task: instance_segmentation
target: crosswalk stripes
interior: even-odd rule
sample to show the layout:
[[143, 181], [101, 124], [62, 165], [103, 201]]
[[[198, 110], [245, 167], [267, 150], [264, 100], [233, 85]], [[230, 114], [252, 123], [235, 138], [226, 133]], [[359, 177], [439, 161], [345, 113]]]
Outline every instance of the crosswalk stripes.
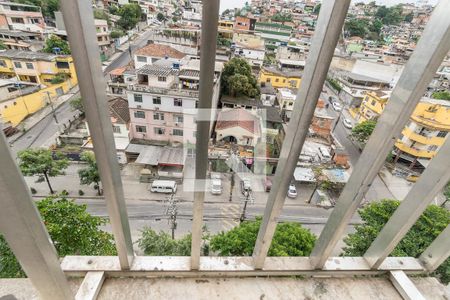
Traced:
[[222, 226], [222, 230], [227, 231], [228, 231], [239, 225], [239, 219], [241, 211], [240, 210], [240, 205], [238, 204], [230, 204], [228, 205], [223, 205], [221, 208]]

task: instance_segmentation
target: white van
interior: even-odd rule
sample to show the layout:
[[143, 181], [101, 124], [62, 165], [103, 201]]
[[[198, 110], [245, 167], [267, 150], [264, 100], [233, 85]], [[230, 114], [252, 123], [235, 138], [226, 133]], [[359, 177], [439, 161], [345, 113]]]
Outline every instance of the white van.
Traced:
[[173, 193], [175, 194], [177, 190], [177, 184], [175, 181], [161, 180], [156, 180], [151, 184], [150, 189], [151, 192], [160, 193]]
[[222, 194], [222, 183], [221, 179], [217, 179], [217, 178], [215, 179], [211, 179], [211, 194], [216, 195], [218, 195]]

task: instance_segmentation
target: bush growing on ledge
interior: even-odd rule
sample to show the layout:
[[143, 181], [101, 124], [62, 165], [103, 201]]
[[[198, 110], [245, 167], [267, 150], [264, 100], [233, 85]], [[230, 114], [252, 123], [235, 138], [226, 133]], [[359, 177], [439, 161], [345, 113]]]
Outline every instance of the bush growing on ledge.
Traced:
[[326, 80], [336, 91], [341, 92], [342, 88], [338, 82], [334, 79], [329, 77], [328, 76]]

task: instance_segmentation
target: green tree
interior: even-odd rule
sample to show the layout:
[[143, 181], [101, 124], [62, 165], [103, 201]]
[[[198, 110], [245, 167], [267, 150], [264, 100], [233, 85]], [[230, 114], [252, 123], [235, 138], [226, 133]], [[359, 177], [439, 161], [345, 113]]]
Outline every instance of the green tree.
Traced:
[[[252, 255], [258, 233], [261, 223], [261, 217], [253, 221], [245, 221], [238, 226], [227, 232], [222, 232], [212, 237], [210, 244], [211, 250], [216, 251], [222, 256], [245, 256]], [[269, 256], [308, 256], [311, 252], [315, 242], [316, 238], [308, 229], [304, 229], [300, 224], [291, 222], [277, 224], [276, 230], [269, 250]]]
[[162, 22], [166, 19], [163, 13], [159, 12], [157, 15], [157, 20], [161, 22]]
[[102, 190], [100, 186], [100, 176], [97, 165], [94, 152], [88, 151], [87, 152], [83, 152], [80, 157], [83, 162], [87, 163], [87, 166], [84, 168], [79, 170], [78, 172], [80, 180], [80, 183], [84, 185], [89, 185], [93, 183], [94, 183], [97, 190], [98, 195], [102, 195]]
[[414, 15], [412, 12], [408, 14], [404, 17], [404, 21], [410, 23], [411, 23], [414, 17]]
[[367, 20], [363, 19], [358, 19], [352, 18], [345, 23], [345, 29], [351, 37], [352, 36], [358, 36], [362, 38], [364, 38], [369, 31], [368, 28], [369, 25]]
[[[76, 255], [117, 255], [113, 235], [99, 229], [107, 223], [107, 219], [90, 215], [86, 210], [87, 205], [78, 205], [74, 201], [63, 198], [49, 197], [36, 203], [42, 219], [47, 229], [59, 256]], [[11, 250], [8, 246], [4, 238], [0, 234], [0, 278], [7, 278], [24, 277], [25, 275], [18, 262]]]
[[404, 18], [402, 14], [402, 9], [401, 5], [397, 5], [397, 6], [388, 7], [384, 6], [380, 6], [374, 16], [380, 19], [384, 25], [396, 25], [403, 21], [405, 19]]
[[383, 24], [380, 19], [376, 19], [370, 24], [369, 29], [369, 31], [377, 33], [379, 35], [383, 26]]
[[141, 19], [142, 13], [141, 7], [138, 4], [134, 3], [129, 3], [131, 4], [126, 4], [119, 8], [118, 14], [120, 18], [118, 22], [118, 26], [127, 31], [133, 29], [138, 23]]
[[3, 41], [0, 41], [0, 50], [4, 50], [7, 49], [7, 48]]
[[55, 193], [54, 192], [50, 183], [49, 177], [55, 177], [59, 175], [64, 175], [64, 170], [68, 167], [69, 163], [68, 159], [64, 157], [63, 153], [58, 152], [52, 153], [53, 152], [47, 149], [37, 148], [31, 148], [18, 152], [19, 166], [24, 176], [31, 176], [38, 175], [39, 177], [38, 181], [43, 181], [44, 179], [47, 183], [51, 194]]
[[162, 231], [157, 232], [152, 229], [147, 227], [142, 230], [142, 235], [138, 242], [139, 247], [143, 250], [145, 255], [158, 256], [190, 256], [191, 250], [191, 239], [192, 241], [191, 233], [178, 240], [173, 240], [170, 235]]
[[376, 121], [374, 120], [369, 120], [358, 124], [353, 128], [350, 136], [358, 142], [364, 145], [366, 144], [373, 131], [374, 130], [376, 125]]
[[[400, 201], [385, 199], [380, 202], [374, 202], [358, 211], [364, 223], [360, 225], [355, 226], [355, 233], [349, 234], [344, 240], [346, 247], [343, 248], [343, 255], [348, 256], [362, 256], [366, 251], [400, 204]], [[430, 205], [393, 251], [390, 255], [398, 257], [405, 256], [415, 257], [417, 258], [450, 223], [450, 212], [447, 210], [434, 205]], [[436, 272], [439, 278], [445, 283], [450, 282], [450, 259], [447, 259]]]
[[46, 39], [44, 47], [42, 51], [46, 53], [55, 53], [56, 50], [58, 54], [62, 54], [67, 55], [71, 54], [71, 51], [68, 42], [55, 35], [52, 34], [49, 38]]
[[313, 14], [319, 15], [321, 7], [321, 3], [320, 3], [316, 5], [313, 10]]
[[281, 22], [283, 23], [288, 22], [292, 22], [292, 16], [291, 14], [287, 14], [277, 13], [272, 16], [271, 20], [275, 22]]
[[244, 59], [235, 57], [225, 64], [224, 69], [222, 75], [221, 85], [223, 93], [233, 96], [244, 95], [251, 97], [256, 97], [259, 93], [257, 85], [257, 81], [255, 77], [252, 73], [250, 64]]
[[105, 10], [101, 9], [94, 9], [94, 18], [97, 19], [101, 19], [106, 20], [109, 25], [110, 23], [110, 18], [108, 14]]
[[450, 100], [450, 92], [446, 90], [443, 91], [435, 92], [432, 94], [432, 98], [436, 99], [445, 100]]
[[124, 36], [125, 35], [124, 31], [123, 31], [119, 29], [114, 29], [111, 33], [110, 35], [112, 39], [116, 39]]
[[76, 98], [72, 99], [71, 99], [69, 103], [72, 109], [77, 110], [78, 110], [84, 113], [84, 109], [81, 96]]

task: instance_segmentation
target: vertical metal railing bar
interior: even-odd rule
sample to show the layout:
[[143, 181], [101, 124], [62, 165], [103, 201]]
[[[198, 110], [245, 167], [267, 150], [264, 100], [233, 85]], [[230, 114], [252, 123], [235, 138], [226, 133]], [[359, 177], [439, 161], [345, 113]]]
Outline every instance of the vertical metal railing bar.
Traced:
[[0, 195], [0, 234], [3, 234], [10, 247], [20, 263], [23, 269], [43, 299], [74, 299], [67, 280], [61, 268], [58, 256], [46, 229], [34, 204], [27, 186], [11, 154], [8, 143], [3, 133], [0, 133]]
[[422, 263], [427, 271], [431, 272], [436, 270], [450, 255], [450, 224], [446, 228], [432, 243], [422, 254], [419, 259]]
[[218, 30], [219, 10], [220, 0], [207, 0], [202, 3], [201, 47], [200, 64], [200, 76], [199, 99], [197, 123], [196, 150], [195, 175], [195, 185], [193, 211], [192, 238], [191, 251], [191, 269], [199, 269], [202, 239], [203, 209], [206, 186], [205, 182], [208, 163], [208, 146], [210, 134], [212, 98], [213, 94], [215, 65], [216, 45]]
[[361, 156], [349, 180], [341, 194], [333, 211], [314, 248], [310, 257], [315, 268], [322, 268], [342, 235], [350, 219], [360, 204], [365, 194], [400, 134], [435, 73], [450, 47], [450, 37], [448, 11], [450, 0], [442, 0], [437, 6], [413, 54], [406, 65], [402, 74], [378, 123]]
[[62, 0], [61, 7], [75, 65], [85, 112], [93, 142], [98, 167], [104, 191], [105, 199], [120, 262], [122, 269], [129, 269], [134, 256], [130, 227], [125, 203], [123, 187], [120, 175], [120, 169], [118, 164], [114, 139], [107, 106], [106, 85], [102, 72], [93, 15], [92, 2], [83, 0]]
[[283, 144], [273, 185], [267, 203], [262, 223], [258, 235], [253, 254], [255, 268], [259, 269], [263, 268], [264, 264], [275, 230], [285, 199], [288, 187], [290, 183], [314, 113], [331, 62], [348, 9], [350, 1], [342, 1], [323, 1], [317, 25], [313, 39], [300, 89], [295, 101], [293, 116], [288, 126], [286, 137]]
[[364, 257], [372, 268], [378, 268], [384, 260], [394, 249], [397, 245], [419, 218], [434, 198], [444, 187], [450, 179], [450, 139], [447, 139], [435, 158], [433, 159], [419, 179], [414, 185], [400, 205], [378, 235], [364, 255]]

